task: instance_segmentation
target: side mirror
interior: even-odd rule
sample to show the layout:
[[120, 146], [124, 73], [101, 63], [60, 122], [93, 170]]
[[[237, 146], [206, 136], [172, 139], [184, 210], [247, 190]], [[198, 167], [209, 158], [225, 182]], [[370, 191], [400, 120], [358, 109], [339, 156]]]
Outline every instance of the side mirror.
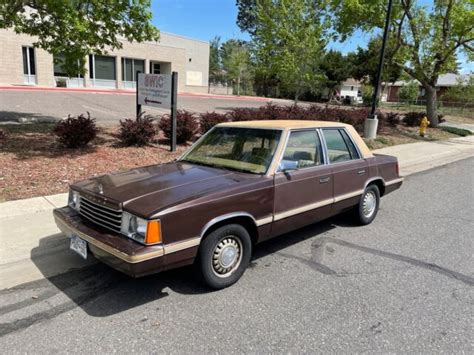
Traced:
[[286, 172], [293, 171], [298, 169], [298, 163], [297, 161], [287, 160], [281, 160], [281, 161], [278, 168], [279, 171]]

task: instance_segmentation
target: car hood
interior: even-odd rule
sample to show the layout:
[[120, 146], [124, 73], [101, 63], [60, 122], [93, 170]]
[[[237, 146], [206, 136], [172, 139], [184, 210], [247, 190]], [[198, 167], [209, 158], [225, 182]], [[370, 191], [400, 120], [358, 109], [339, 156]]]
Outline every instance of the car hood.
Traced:
[[255, 179], [258, 175], [235, 172], [227, 170], [191, 164], [183, 162], [175, 162], [166, 164], [142, 167], [122, 172], [108, 174], [96, 177], [76, 183], [72, 188], [82, 191], [99, 199], [103, 198], [112, 201], [127, 210], [144, 217], [148, 217], [157, 212], [183, 202], [198, 198], [204, 195], [234, 186], [250, 179]]

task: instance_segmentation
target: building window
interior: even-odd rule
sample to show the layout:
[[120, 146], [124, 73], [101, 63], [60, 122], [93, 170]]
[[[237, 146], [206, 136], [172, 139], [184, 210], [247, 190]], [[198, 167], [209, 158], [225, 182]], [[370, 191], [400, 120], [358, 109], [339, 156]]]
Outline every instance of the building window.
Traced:
[[144, 70], [145, 66], [144, 60], [128, 58], [123, 58], [122, 61], [122, 80], [125, 81], [135, 81], [136, 72], [139, 71], [144, 74]]
[[116, 80], [116, 68], [115, 57], [95, 55], [89, 55], [90, 79], [111, 80]]
[[32, 47], [22, 47], [23, 60], [23, 64], [24, 74], [27, 75], [36, 75], [35, 60], [35, 55], [34, 48]]
[[[53, 58], [54, 66], [54, 76], [61, 77], [68, 77], [63, 67], [64, 63], [65, 60], [64, 55], [54, 55], [54, 60]], [[79, 70], [72, 76], [77, 78], [81, 78], [83, 77], [79, 74]], [[77, 68], [79, 69], [80, 63], [78, 60], [77, 64]]]
[[153, 74], [161, 74], [161, 68], [160, 63], [152, 62], [150, 62], [150, 73]]

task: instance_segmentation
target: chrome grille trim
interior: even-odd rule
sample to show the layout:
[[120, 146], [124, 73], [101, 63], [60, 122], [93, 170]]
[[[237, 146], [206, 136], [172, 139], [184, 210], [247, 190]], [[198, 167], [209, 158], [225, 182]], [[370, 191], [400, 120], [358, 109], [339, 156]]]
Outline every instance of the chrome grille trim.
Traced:
[[82, 196], [80, 196], [79, 212], [81, 216], [90, 221], [96, 224], [113, 231], [119, 233], [121, 232], [122, 216], [122, 211], [98, 204]]

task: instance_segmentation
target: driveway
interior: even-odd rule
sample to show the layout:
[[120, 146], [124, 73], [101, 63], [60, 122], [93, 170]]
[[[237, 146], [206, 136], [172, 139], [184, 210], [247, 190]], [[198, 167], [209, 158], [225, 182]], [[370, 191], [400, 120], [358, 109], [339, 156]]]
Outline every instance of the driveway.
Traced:
[[[190, 267], [140, 279], [131, 279], [100, 264], [0, 291], [0, 349], [1, 353], [22, 352], [47, 353], [59, 352], [108, 353], [114, 352], [205, 353], [357, 353], [361, 352], [378, 353], [472, 353], [472, 306], [474, 301], [473, 250], [472, 232], [474, 225], [474, 158], [407, 177], [400, 190], [383, 198], [380, 213], [372, 225], [361, 227], [352, 225], [346, 216], [340, 216], [280, 237], [257, 247], [251, 266], [237, 284], [222, 291], [210, 292], [195, 280]], [[31, 257], [41, 271], [45, 265], [37, 258], [38, 250], [48, 248], [49, 236], [31, 251]]]

